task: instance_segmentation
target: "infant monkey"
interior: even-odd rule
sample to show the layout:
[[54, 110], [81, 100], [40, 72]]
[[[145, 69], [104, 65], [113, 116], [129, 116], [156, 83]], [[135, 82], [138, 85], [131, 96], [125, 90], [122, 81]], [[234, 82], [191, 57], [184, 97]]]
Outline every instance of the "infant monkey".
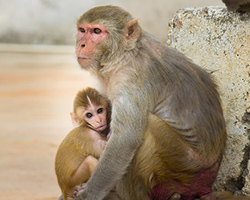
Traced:
[[78, 92], [74, 101], [74, 112], [71, 113], [72, 122], [75, 128], [67, 135], [60, 145], [57, 152], [55, 160], [55, 170], [58, 182], [62, 192], [64, 200], [68, 200], [74, 198], [75, 186], [76, 186], [87, 182], [91, 175], [104, 149], [109, 136], [110, 110], [108, 101], [96, 90], [92, 88], [87, 88]]

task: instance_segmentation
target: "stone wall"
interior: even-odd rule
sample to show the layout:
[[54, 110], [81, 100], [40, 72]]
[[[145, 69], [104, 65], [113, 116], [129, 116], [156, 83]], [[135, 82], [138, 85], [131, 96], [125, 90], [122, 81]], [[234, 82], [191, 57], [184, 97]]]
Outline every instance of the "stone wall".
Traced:
[[225, 118], [227, 124], [228, 138], [226, 154], [223, 160], [221, 168], [214, 188], [220, 190], [226, 189], [238, 193], [242, 192], [246, 194], [250, 194], [250, 144], [249, 140], [250, 136], [250, 53], [250, 14], [244, 14], [229, 12], [226, 9], [217, 7], [206, 7], [204, 8], [197, 8], [183, 9], [178, 11], [169, 23], [168, 44], [177, 49], [186, 55], [199, 65], [211, 72], [218, 86], [221, 95]]

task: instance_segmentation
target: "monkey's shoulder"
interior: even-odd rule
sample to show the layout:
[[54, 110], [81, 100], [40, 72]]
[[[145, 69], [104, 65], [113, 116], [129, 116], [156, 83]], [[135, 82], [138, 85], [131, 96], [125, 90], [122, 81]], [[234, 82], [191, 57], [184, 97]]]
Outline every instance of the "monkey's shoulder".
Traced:
[[95, 140], [95, 138], [90, 134], [94, 132], [95, 131], [85, 126], [80, 126], [71, 130], [63, 140], [59, 146], [56, 156], [56, 160], [61, 161], [59, 160], [64, 160], [64, 162], [71, 160], [71, 162], [75, 162], [72, 160], [78, 160], [80, 157], [83, 158], [89, 155], [88, 154], [87, 148], [88, 150], [90, 145], [91, 146]]
[[64, 149], [69, 149], [74, 150], [73, 147], [78, 147], [80, 148], [86, 144], [89, 140], [90, 137], [91, 139], [91, 133], [94, 131], [86, 126], [78, 126], [70, 131], [63, 140], [60, 145], [59, 148]]
[[85, 140], [89, 140], [91, 138], [101, 137], [100, 133], [99, 133], [93, 129], [92, 129], [89, 127], [85, 125], [81, 125], [77, 127], [70, 131], [70, 133], [66, 136], [73, 139], [76, 138], [77, 138], [78, 141], [79, 139], [84, 141]]
[[[168, 76], [170, 75], [175, 77], [177, 73], [178, 74], [190, 74], [191, 76], [198, 75], [210, 77], [210, 74], [206, 72], [206, 71], [196, 64], [184, 54], [174, 48], [169, 46], [151, 35], [146, 33], [143, 37], [138, 43], [137, 47], [139, 48], [138, 54], [135, 59], [134, 63], [142, 68], [140, 70], [151, 72], [148, 74], [151, 75], [154, 71], [154, 76], [157, 71], [163, 74], [168, 73], [164, 76]], [[145, 75], [145, 73], [142, 74]]]

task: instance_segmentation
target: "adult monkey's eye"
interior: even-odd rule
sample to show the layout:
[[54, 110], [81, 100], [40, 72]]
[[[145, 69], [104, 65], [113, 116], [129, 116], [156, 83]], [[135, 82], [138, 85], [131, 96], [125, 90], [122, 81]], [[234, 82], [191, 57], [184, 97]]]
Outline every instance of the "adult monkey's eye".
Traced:
[[95, 34], [100, 34], [102, 32], [100, 28], [94, 28], [93, 31]]
[[80, 32], [85, 33], [85, 29], [80, 27], [79, 30]]

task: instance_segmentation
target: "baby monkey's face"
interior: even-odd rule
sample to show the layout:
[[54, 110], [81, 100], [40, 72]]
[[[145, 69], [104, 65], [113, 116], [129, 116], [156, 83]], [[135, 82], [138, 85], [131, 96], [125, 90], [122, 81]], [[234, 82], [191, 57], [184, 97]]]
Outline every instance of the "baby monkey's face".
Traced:
[[91, 103], [87, 108], [81, 107], [80, 106], [77, 110], [77, 114], [81, 119], [82, 120], [86, 121], [91, 127], [97, 131], [101, 132], [107, 128], [107, 111], [105, 107], [101, 105], [96, 105]]

